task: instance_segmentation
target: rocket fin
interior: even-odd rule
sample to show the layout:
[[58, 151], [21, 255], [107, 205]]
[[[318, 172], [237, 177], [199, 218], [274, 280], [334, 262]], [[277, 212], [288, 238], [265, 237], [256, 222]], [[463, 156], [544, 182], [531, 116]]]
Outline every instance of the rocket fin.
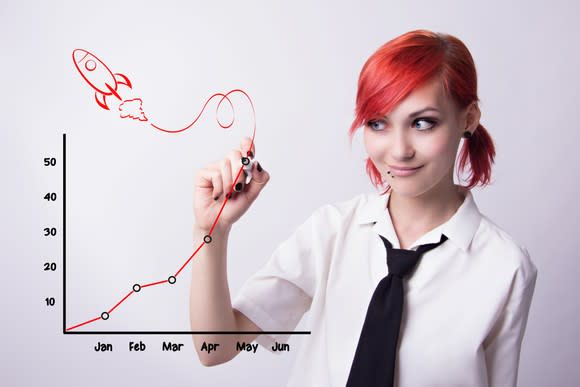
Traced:
[[120, 73], [115, 73], [114, 75], [117, 83], [126, 85], [130, 88], [132, 88], [132, 85], [129, 79], [124, 75]]
[[[109, 110], [109, 108], [106, 102], [106, 97], [104, 94], [97, 92], [95, 92], [95, 99], [98, 105], [102, 107], [103, 109], [108, 110]], [[99, 98], [100, 95], [100, 100]]]

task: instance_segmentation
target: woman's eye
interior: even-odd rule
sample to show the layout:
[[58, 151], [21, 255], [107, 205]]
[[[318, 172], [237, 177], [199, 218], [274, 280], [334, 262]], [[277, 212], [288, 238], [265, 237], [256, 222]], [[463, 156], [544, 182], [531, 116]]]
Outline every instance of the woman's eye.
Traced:
[[421, 122], [425, 122], [429, 124], [429, 126], [421, 128], [417, 128], [419, 129], [423, 129], [420, 131], [425, 131], [433, 129], [436, 123], [436, 121], [431, 119], [421, 118], [422, 119], [418, 119], [413, 123], [416, 124]]
[[383, 120], [370, 120], [367, 124], [368, 127], [374, 130], [381, 130], [384, 128], [384, 124], [385, 124]]

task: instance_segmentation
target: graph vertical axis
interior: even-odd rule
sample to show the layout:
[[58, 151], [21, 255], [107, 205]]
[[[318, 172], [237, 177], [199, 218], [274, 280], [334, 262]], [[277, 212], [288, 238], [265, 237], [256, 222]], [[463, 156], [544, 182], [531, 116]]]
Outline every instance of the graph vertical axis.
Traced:
[[63, 214], [63, 244], [62, 248], [63, 252], [62, 262], [63, 268], [63, 317], [63, 334], [67, 333], [66, 332], [66, 133], [63, 133], [63, 177], [62, 175], [63, 183], [63, 198], [62, 202]]

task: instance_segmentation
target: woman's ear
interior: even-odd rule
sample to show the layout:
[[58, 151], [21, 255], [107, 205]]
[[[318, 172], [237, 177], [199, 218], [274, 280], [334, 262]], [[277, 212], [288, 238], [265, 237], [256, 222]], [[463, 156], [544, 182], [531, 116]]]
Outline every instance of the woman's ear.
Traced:
[[474, 101], [468, 107], [465, 112], [465, 118], [464, 122], [463, 129], [460, 128], [462, 132], [466, 130], [472, 132], [476, 129], [479, 124], [481, 116], [481, 112], [479, 108], [478, 103]]

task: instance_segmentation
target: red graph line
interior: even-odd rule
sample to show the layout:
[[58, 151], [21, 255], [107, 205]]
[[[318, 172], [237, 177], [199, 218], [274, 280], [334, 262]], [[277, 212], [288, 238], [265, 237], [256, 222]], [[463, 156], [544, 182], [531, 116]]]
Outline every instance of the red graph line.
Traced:
[[68, 331], [82, 326], [93, 322], [101, 319], [101, 317], [97, 317], [97, 318], [92, 319], [79, 324], [73, 326], [66, 329]]
[[180, 273], [189, 263], [197, 253], [203, 246], [205, 243], [206, 242], [202, 242], [196, 250], [189, 258], [174, 275], [176, 278]]
[[147, 284], [141, 286], [141, 288], [143, 288], [157, 285], [162, 284], [168, 282], [168, 280], [162, 280], [164, 281], [160, 281]]
[[123, 302], [132, 294], [135, 292], [132, 290], [121, 300], [112, 308], [107, 312], [109, 314], [114, 310]]
[[[248, 100], [251, 106], [253, 115], [253, 132], [250, 146], [248, 151], [245, 155], [249, 157], [249, 152], [253, 147], [256, 130], [256, 122], [254, 106], [250, 97], [242, 89], [234, 89], [225, 94], [219, 93], [214, 94], [207, 100], [199, 114], [191, 124], [181, 130], [175, 131], [164, 130], [152, 124], [150, 124], [160, 130], [171, 133], [176, 133], [187, 129], [195, 123], [205, 108], [208, 102], [215, 96], [222, 96], [217, 108], [216, 113], [224, 99], [227, 99], [231, 106], [231, 102], [227, 96], [234, 92], [241, 92]], [[113, 307], [106, 313], [109, 314], [115, 310], [119, 306], [130, 296], [134, 293], [138, 292], [140, 289], [165, 283], [175, 283], [175, 279], [201, 249], [205, 243], [205, 239], [194, 252], [171, 278], [174, 280], [172, 282], [168, 279], [142, 285], [134, 285], [139, 287], [138, 290], [133, 289], [126, 295]], [[235, 183], [233, 183], [221, 207], [219, 212], [214, 221], [208, 235], [205, 237], [211, 236], [220, 216], [234, 189]], [[108, 316], [104, 317], [98, 317], [70, 327], [65, 330], [69, 331], [102, 319], [108, 319]], [[243, 170], [243, 165], [238, 171], [236, 178], [232, 180], [236, 182]], [[223, 128], [229, 128], [233, 123], [233, 119], [229, 125], [223, 126], [218, 120], [218, 124]]]

